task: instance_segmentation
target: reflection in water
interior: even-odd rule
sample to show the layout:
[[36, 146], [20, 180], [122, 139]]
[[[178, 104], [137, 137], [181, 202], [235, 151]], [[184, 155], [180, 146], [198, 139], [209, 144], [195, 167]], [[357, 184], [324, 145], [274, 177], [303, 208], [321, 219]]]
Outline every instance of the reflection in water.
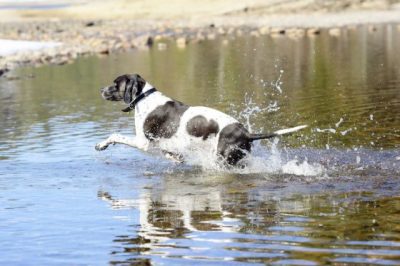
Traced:
[[[262, 176], [205, 175], [200, 172], [183, 172], [165, 175], [161, 185], [143, 190], [138, 199], [133, 200], [113, 198], [109, 193], [103, 191], [98, 193], [102, 199], [108, 201], [112, 208], [138, 209], [140, 213], [140, 222], [137, 230], [131, 235], [119, 235], [114, 241], [122, 246], [112, 254], [129, 258], [152, 258], [156, 263], [160, 256], [167, 263], [179, 259], [191, 259], [221, 262], [228, 260], [245, 262], [280, 263], [288, 260], [301, 261], [306, 264], [339, 262], [362, 263], [397, 264], [400, 257], [400, 237], [397, 217], [400, 213], [400, 198], [396, 197], [390, 198], [374, 199], [370, 192], [351, 192], [358, 185], [350, 181], [344, 191], [319, 195], [311, 188], [300, 184], [295, 191], [289, 191], [292, 186], [281, 177], [273, 177], [268, 181]], [[320, 187], [333, 189], [338, 180], [321, 182]]]
[[[0, 223], [3, 245], [0, 251], [0, 264], [79, 264], [103, 264], [106, 260], [113, 264], [164, 264], [168, 265], [245, 263], [310, 264], [400, 264], [400, 179], [400, 115], [400, 78], [399, 33], [390, 25], [381, 25], [376, 32], [370, 33], [364, 28], [343, 30], [341, 37], [333, 37], [324, 32], [319, 36], [298, 39], [244, 36], [235, 40], [228, 37], [189, 45], [184, 49], [178, 49], [173, 42], [163, 52], [156, 49], [113, 55], [104, 58], [88, 57], [70, 65], [20, 69], [12, 73], [18, 80], [0, 79]], [[101, 153], [94, 151], [94, 145], [113, 132], [132, 135], [134, 124], [133, 117], [120, 113], [121, 104], [102, 101], [98, 90], [121, 73], [139, 72], [166, 94], [191, 105], [206, 105], [234, 115], [255, 132], [264, 132], [301, 124], [311, 125], [306, 131], [274, 141], [257, 143], [254, 152], [254, 171], [240, 172], [215, 172], [189, 165], [175, 165], [159, 156], [120, 146], [112, 147]]]

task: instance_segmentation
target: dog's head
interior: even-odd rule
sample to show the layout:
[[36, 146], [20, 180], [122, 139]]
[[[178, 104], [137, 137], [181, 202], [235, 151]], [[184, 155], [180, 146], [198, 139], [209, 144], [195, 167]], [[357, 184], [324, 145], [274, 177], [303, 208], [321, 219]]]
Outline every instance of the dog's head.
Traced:
[[102, 88], [101, 91], [102, 97], [106, 100], [115, 101], [119, 101], [124, 100], [125, 103], [129, 104], [133, 100], [139, 95], [140, 95], [143, 89], [146, 84], [146, 82], [140, 75], [136, 74], [126, 74], [116, 78], [113, 85], [106, 87]]

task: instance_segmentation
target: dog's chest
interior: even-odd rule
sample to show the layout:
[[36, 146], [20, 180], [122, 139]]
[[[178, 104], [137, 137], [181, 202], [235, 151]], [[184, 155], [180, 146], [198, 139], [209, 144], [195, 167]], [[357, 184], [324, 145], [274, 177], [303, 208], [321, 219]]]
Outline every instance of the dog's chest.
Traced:
[[136, 105], [135, 110], [135, 125], [136, 135], [139, 137], [144, 137], [144, 124], [146, 120], [149, 116], [156, 108], [165, 104], [166, 102], [171, 101], [171, 99], [163, 95], [159, 92], [155, 92], [154, 94], [140, 102]]

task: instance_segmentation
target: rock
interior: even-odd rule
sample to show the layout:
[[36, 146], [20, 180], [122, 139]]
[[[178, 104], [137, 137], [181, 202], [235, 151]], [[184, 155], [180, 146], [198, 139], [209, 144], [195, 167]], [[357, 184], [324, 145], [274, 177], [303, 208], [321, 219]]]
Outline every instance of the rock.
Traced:
[[154, 38], [154, 41], [161, 41], [159, 40], [163, 39], [163, 35], [158, 34], [158, 36], [157, 34]]
[[305, 30], [301, 28], [289, 28], [291, 29], [287, 29], [286, 32], [287, 36], [292, 39], [299, 39], [303, 37], [304, 37], [305, 33]]
[[371, 33], [372, 32], [376, 32], [377, 31], [377, 27], [373, 25], [369, 25], [368, 27], [368, 31]]
[[261, 35], [265, 35], [270, 33], [270, 28], [266, 26], [262, 27], [259, 29], [259, 31]]
[[201, 42], [205, 40], [206, 38], [202, 32], [197, 32], [196, 36], [195, 36], [193, 41], [197, 43], [197, 42]]
[[176, 39], [176, 43], [179, 48], [183, 48], [186, 47], [187, 41], [187, 39], [183, 37], [179, 37], [181, 38]]
[[118, 42], [114, 39], [110, 39], [112, 40], [108, 40], [108, 47], [113, 48], [111, 47], [115, 47], [115, 46], [117, 43]]
[[54, 64], [61, 65], [67, 64], [71, 62], [71, 59], [66, 56], [61, 56], [63, 57], [55, 58], [53, 61]]
[[319, 28], [309, 28], [307, 31], [307, 35], [310, 36], [312, 36], [319, 35], [321, 32]]
[[257, 37], [261, 36], [260, 35], [259, 31], [255, 30], [254, 30], [250, 32], [250, 36]]
[[[52, 59], [53, 58], [48, 55], [44, 55], [40, 58], [40, 62], [44, 64], [47, 63], [51, 62]], [[26, 60], [22, 60], [25, 61], [27, 64], [30, 60], [28, 59], [24, 59]]]
[[200, 42], [205, 40], [205, 37], [202, 32], [198, 32], [196, 35], [195, 40], [195, 42]]
[[347, 29], [353, 31], [357, 30], [358, 28], [358, 26], [356, 25], [351, 25], [347, 26]]
[[4, 69], [0, 69], [0, 78], [2, 76], [10, 70], [7, 68], [2, 68]]
[[157, 44], [158, 51], [159, 50], [166, 50], [167, 46], [167, 45], [168, 44], [164, 43], [161, 42]]
[[214, 33], [208, 33], [207, 35], [207, 39], [210, 40], [215, 40], [216, 38], [216, 34]]
[[123, 51], [124, 50], [128, 50], [132, 48], [133, 48], [133, 46], [130, 42], [126, 41], [125, 40], [122, 44]]
[[92, 21], [88, 22], [84, 25], [87, 27], [91, 27], [95, 25], [96, 24]]
[[331, 28], [331, 30], [330, 28], [328, 32], [329, 34], [329, 35], [337, 37], [341, 35], [341, 29], [339, 28]]
[[113, 49], [116, 50], [122, 50], [123, 45], [121, 44], [123, 43], [119, 42], [115, 44], [114, 43]]
[[32, 51], [31, 58], [32, 62], [40, 62], [40, 60], [41, 56], [42, 56], [40, 52], [36, 51], [34, 51], [33, 53]]
[[152, 47], [154, 43], [154, 41], [152, 37], [150, 35], [147, 39], [146, 44], [148, 47]]
[[284, 35], [286, 32], [286, 30], [282, 28], [272, 28], [270, 31], [271, 36]]
[[98, 53], [103, 55], [107, 55], [110, 54], [110, 51], [108, 47], [104, 47], [101, 49], [99, 49]]
[[270, 36], [273, 38], [280, 38], [284, 36], [285, 36], [286, 31], [285, 29], [277, 28], [272, 28], [270, 32]]

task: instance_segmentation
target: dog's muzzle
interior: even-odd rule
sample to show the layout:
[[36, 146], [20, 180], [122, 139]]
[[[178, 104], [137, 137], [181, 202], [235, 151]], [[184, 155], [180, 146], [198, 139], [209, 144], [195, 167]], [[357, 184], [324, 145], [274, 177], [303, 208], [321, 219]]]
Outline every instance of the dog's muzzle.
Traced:
[[121, 100], [120, 97], [116, 97], [119, 95], [116, 95], [117, 92], [114, 86], [108, 86], [110, 87], [105, 87], [101, 89], [100, 90], [102, 97], [106, 100], [114, 101], [118, 101]]

